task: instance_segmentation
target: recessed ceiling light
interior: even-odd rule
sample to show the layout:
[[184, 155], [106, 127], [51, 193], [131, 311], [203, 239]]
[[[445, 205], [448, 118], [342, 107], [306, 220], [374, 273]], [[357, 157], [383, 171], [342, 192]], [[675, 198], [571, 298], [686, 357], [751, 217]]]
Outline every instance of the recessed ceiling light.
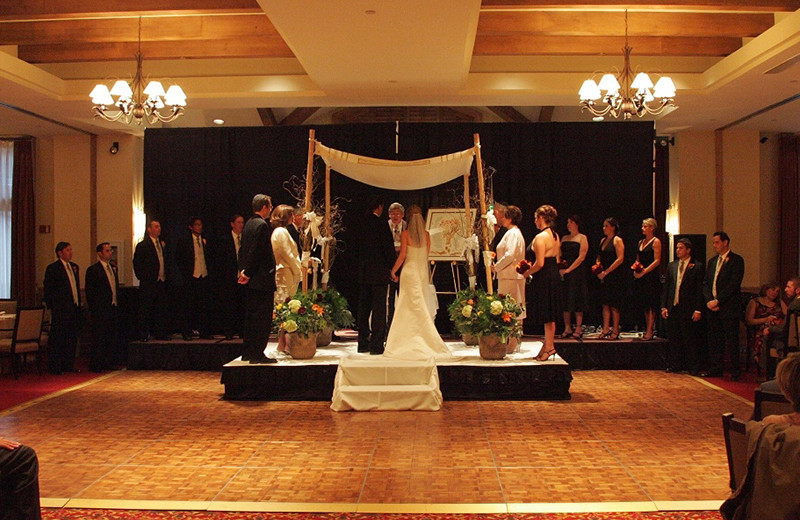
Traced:
[[222, 125], [226, 122], [222, 119], [214, 119], [212, 122], [217, 125]]
[[374, 15], [376, 14], [376, 10], [370, 9], [369, 10], [365, 10], [365, 14], [370, 15]]

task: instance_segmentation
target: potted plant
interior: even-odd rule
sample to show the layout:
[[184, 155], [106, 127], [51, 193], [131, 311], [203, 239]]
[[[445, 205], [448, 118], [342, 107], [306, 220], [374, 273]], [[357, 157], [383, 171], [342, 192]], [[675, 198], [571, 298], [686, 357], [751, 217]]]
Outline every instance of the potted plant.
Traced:
[[466, 289], [458, 292], [454, 301], [449, 305], [448, 310], [456, 331], [463, 335], [470, 335], [477, 337], [481, 356], [485, 359], [502, 359], [506, 353], [506, 345], [509, 338], [513, 337], [517, 338], [521, 336], [521, 326], [518, 318], [522, 312], [521, 306], [509, 295], [489, 294], [481, 289], [472, 290]]
[[325, 312], [326, 324], [322, 331], [317, 335], [317, 347], [330, 345], [332, 338], [332, 333], [336, 330], [352, 326], [355, 321], [351, 312], [348, 308], [348, 302], [336, 289], [329, 287], [326, 289], [318, 289], [314, 291], [314, 301], [323, 308]]
[[325, 309], [316, 302], [316, 294], [312, 292], [304, 293], [299, 291], [298, 293], [275, 306], [273, 322], [279, 332], [286, 332], [289, 354], [295, 359], [308, 359], [313, 357], [316, 351], [316, 337], [326, 324]]

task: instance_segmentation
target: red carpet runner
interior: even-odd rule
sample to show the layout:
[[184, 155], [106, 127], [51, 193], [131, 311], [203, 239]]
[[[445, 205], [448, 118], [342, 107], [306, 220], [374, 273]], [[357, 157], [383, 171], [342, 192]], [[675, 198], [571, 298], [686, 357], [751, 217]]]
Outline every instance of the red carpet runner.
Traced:
[[158, 511], [66, 509], [43, 509], [43, 520], [605, 520], [609, 519], [620, 520], [720, 520], [721, 516], [715, 511], [689, 512], [641, 512], [564, 514], [560, 513], [524, 514], [379, 514], [357, 513], [269, 513]]

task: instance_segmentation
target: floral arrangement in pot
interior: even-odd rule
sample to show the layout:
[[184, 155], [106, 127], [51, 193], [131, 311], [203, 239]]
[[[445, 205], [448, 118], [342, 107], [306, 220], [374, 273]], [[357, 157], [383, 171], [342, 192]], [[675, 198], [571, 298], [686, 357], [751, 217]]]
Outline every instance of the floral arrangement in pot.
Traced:
[[348, 302], [336, 289], [329, 287], [326, 289], [317, 289], [313, 291], [315, 303], [323, 308], [326, 324], [323, 330], [319, 335], [317, 341], [317, 346], [325, 346], [330, 344], [333, 331], [352, 326], [355, 321], [351, 312], [348, 308]]
[[509, 295], [489, 294], [481, 289], [472, 290], [467, 289], [458, 292], [455, 299], [448, 307], [449, 314], [455, 328], [460, 334], [478, 337], [481, 345], [481, 354], [484, 358], [484, 344], [488, 341], [493, 341], [496, 345], [502, 345], [502, 356], [500, 350], [489, 359], [502, 359], [505, 355], [505, 345], [510, 337], [520, 337], [522, 332], [520, 322], [517, 318], [522, 314], [522, 307]]
[[[317, 303], [316, 292], [298, 293], [275, 306], [273, 318], [273, 323], [277, 328], [279, 332], [284, 331], [288, 334], [289, 353], [295, 358], [312, 358], [316, 350], [316, 336], [325, 327], [327, 319], [324, 307]], [[308, 352], [312, 347], [305, 342], [311, 342], [314, 347], [309, 356]]]

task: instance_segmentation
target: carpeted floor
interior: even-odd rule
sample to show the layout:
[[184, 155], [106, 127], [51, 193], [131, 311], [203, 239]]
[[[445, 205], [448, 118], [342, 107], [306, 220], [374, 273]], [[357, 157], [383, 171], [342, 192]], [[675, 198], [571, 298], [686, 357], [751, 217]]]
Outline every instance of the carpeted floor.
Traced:
[[68, 373], [61, 375], [52, 375], [47, 372], [46, 361], [43, 361], [43, 374], [39, 375], [33, 362], [29, 360], [29, 364], [16, 381], [8, 370], [0, 376], [0, 412], [31, 401], [75, 386], [104, 375], [90, 372], [86, 368], [86, 361], [80, 357], [76, 361], [76, 366], [82, 371], [78, 373]]
[[267, 520], [613, 520], [718, 520], [722, 517], [716, 511], [680, 512], [576, 513], [572, 514], [554, 513], [530, 514], [376, 514], [342, 513], [254, 513], [159, 511], [94, 510], [84, 509], [68, 509], [58, 510], [43, 510], [43, 520]]

